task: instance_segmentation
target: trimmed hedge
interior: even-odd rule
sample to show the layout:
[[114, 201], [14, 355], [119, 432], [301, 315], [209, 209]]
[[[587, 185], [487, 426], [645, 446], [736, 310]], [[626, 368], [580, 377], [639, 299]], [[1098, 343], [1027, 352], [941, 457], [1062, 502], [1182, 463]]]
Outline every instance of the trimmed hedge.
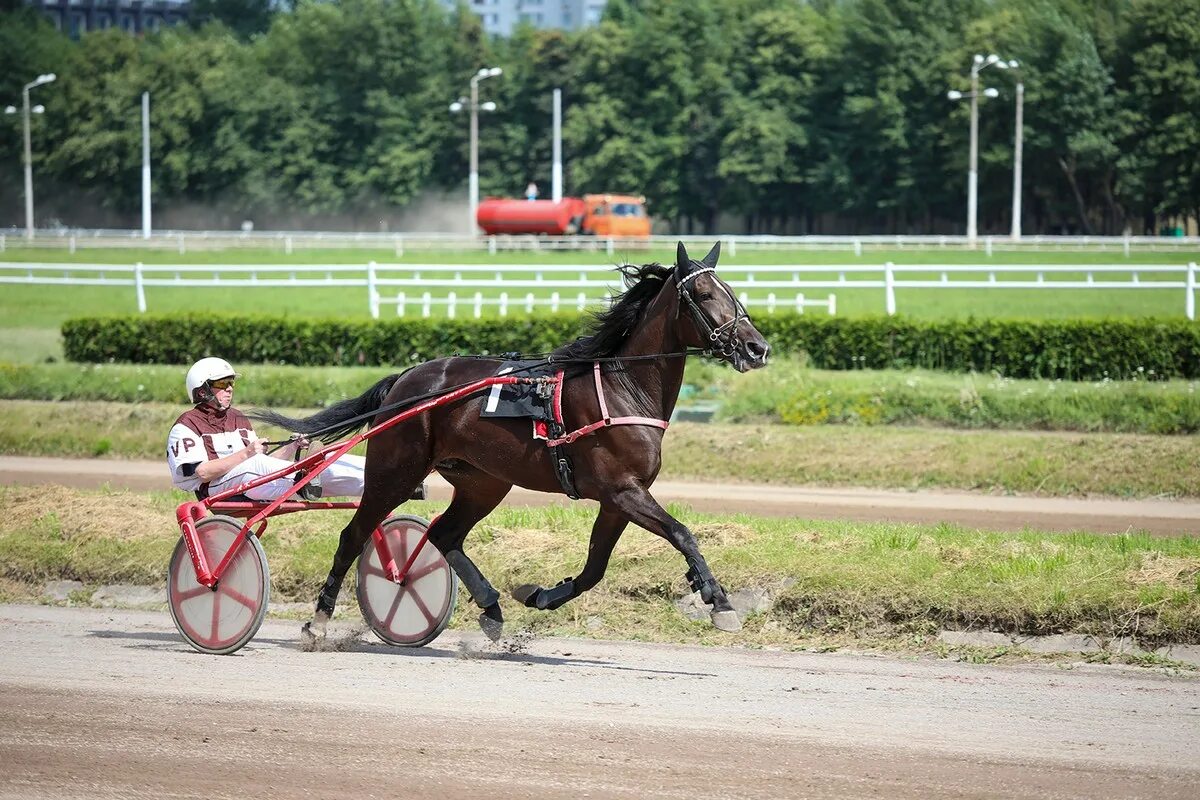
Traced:
[[[790, 314], [759, 317], [755, 324], [778, 353], [806, 352], [813, 367], [828, 369], [895, 369], [922, 368], [946, 371], [996, 372], [1009, 377], [1075, 380], [1193, 378], [1200, 376], [1200, 325], [1183, 320], [1073, 320], [1055, 321], [961, 320], [927, 321], [896, 317], [836, 319]], [[305, 365], [404, 365], [456, 353], [546, 352], [574, 338], [585, 329], [586, 315], [565, 314], [480, 320], [391, 320], [382, 322], [204, 314], [95, 317], [68, 320], [62, 328], [65, 356], [71, 361], [185, 364], [212, 353], [239, 362]]]

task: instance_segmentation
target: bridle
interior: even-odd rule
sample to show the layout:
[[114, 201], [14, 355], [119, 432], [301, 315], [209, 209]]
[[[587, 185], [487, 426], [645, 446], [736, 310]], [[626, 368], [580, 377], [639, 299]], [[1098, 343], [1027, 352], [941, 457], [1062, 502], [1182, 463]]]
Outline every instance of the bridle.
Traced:
[[742, 304], [723, 281], [717, 280], [717, 285], [729, 296], [734, 308], [734, 315], [731, 320], [720, 325], [715, 325], [692, 296], [687, 287], [688, 282], [703, 274], [716, 272], [715, 267], [702, 267], [691, 272], [678, 280], [679, 308], [686, 307], [698, 333], [709, 342], [708, 350], [727, 360], [732, 359], [737, 351], [736, 328], [739, 322], [749, 317]]

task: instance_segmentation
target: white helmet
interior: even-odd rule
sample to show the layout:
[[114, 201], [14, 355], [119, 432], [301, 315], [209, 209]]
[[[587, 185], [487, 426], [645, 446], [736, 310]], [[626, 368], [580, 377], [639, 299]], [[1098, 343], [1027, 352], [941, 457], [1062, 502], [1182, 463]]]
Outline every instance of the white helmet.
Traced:
[[215, 357], [206, 357], [193, 364], [186, 374], [186, 386], [190, 403], [202, 402], [196, 395], [196, 390], [204, 386], [210, 381], [228, 377], [239, 377], [229, 362], [223, 359]]

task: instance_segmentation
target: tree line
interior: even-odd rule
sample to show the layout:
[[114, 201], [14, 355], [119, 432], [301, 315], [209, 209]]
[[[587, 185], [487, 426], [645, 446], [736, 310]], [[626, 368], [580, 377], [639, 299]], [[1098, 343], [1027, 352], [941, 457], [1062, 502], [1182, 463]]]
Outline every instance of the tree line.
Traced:
[[[980, 83], [1000, 91], [979, 103], [980, 232], [1008, 231], [1012, 184], [1015, 79], [1025, 84], [1023, 229], [1030, 233], [1155, 233], [1169, 220], [1200, 215], [1200, 0], [609, 0], [602, 23], [574, 33], [521, 27], [509, 38], [489, 38], [464, 4], [449, 12], [436, 0], [302, 0], [281, 11], [263, 0], [198, 0], [194, 24], [138, 38], [113, 29], [68, 39], [27, 8], [0, 11], [0, 105], [20, 105], [21, 86], [43, 72], [57, 73], [57, 83], [33, 91], [46, 110], [32, 125], [39, 220], [55, 213], [67, 224], [137, 224], [141, 168], [140, 95], [151, 92], [155, 209], [218, 208], [229, 218], [282, 219], [299, 226], [320, 218], [367, 230], [427, 192], [464, 191], [468, 158], [468, 120], [447, 110], [481, 66], [500, 66], [504, 75], [481, 83], [481, 96], [499, 107], [480, 116], [480, 176], [482, 193], [519, 197], [531, 179], [549, 193], [552, 89], [563, 88], [565, 173], [567, 193], [628, 192], [645, 195], [652, 214], [678, 232], [711, 232], [720, 221], [744, 232], [865, 233], [964, 231], [969, 103], [947, 100], [947, 90], [967, 91], [974, 53], [1019, 60], [1020, 70], [985, 69]], [[0, 118], [0, 225], [22, 225], [20, 114]]]

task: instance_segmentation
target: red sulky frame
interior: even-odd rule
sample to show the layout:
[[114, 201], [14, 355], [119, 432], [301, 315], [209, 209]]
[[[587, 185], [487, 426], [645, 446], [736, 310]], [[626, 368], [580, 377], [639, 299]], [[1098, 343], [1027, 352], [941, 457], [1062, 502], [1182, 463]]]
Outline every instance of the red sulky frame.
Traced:
[[[535, 378], [512, 376], [497, 376], [479, 380], [419, 404], [343, 442], [326, 447], [285, 468], [201, 500], [183, 502], [177, 508], [176, 517], [194, 567], [198, 583], [210, 589], [216, 587], [226, 569], [249, 536], [261, 537], [271, 516], [302, 511], [358, 508], [358, 501], [297, 501], [291, 497], [335, 460], [364, 440], [432, 408], [449, 403], [493, 385], [536, 382]], [[223, 512], [231, 516], [247, 517], [236, 544], [228, 550], [219, 564], [210, 566], [199, 541], [196, 525], [210, 511]], [[389, 578], [398, 584], [404, 580], [427, 540], [427, 530], [402, 566], [397, 566], [387, 547], [381, 529], [375, 528], [373, 539], [380, 561]], [[261, 502], [229, 499], [245, 491], [300, 470], [307, 470], [306, 474], [293, 485], [292, 492], [268, 502]]]

